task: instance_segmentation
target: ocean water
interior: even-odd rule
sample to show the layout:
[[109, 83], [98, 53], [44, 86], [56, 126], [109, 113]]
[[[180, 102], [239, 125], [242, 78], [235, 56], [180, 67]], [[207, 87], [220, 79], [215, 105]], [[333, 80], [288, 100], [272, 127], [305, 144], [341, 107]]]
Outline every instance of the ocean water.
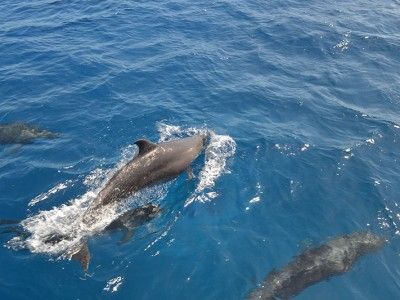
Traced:
[[[307, 247], [318, 245], [335, 236], [355, 231], [370, 230], [387, 238], [388, 244], [377, 253], [364, 257], [347, 273], [306, 289], [295, 299], [398, 299], [400, 294], [400, 1], [281, 1], [163, 1], [24, 1], [2, 0], [0, 8], [0, 123], [24, 121], [61, 134], [55, 140], [39, 140], [24, 146], [0, 146], [0, 218], [21, 220], [30, 237], [22, 240], [9, 233], [0, 235], [0, 299], [243, 299], [260, 284], [269, 272], [284, 265]], [[120, 243], [121, 233], [100, 233], [102, 227], [120, 212], [111, 211], [106, 214], [88, 242], [92, 257], [88, 273], [84, 273], [77, 262], [67, 259], [62, 253], [71, 245], [48, 246], [42, 238], [53, 231], [84, 235], [75, 222], [114, 171], [135, 155], [134, 141], [140, 138], [161, 141], [207, 131], [212, 136], [205, 152], [192, 164], [196, 179], [188, 180], [185, 174], [170, 182], [146, 189], [130, 198], [127, 205], [159, 204], [163, 209], [161, 215], [137, 229], [131, 242]]]

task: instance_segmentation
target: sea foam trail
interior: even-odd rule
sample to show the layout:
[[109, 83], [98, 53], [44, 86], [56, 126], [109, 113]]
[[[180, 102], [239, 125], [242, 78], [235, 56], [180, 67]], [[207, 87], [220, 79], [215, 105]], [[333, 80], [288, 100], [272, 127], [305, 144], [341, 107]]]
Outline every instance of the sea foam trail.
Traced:
[[72, 180], [67, 180], [67, 181], [60, 183], [48, 190], [48, 191], [37, 196], [29, 202], [28, 206], [30, 206], [30, 207], [35, 205], [38, 203], [48, 199], [49, 197], [53, 196], [58, 193], [58, 192], [63, 190], [70, 186], [72, 182]]
[[[81, 245], [82, 241], [100, 232], [121, 214], [134, 207], [144, 205], [151, 202], [158, 205], [166, 195], [169, 184], [166, 183], [143, 189], [122, 203], [103, 207], [99, 213], [100, 217], [92, 224], [87, 224], [82, 221], [87, 209], [110, 178], [124, 165], [136, 155], [137, 149], [135, 145], [128, 145], [122, 152], [119, 162], [113, 169], [96, 169], [86, 176], [83, 182], [89, 189], [86, 193], [68, 202], [52, 209], [40, 212], [21, 221], [22, 228], [28, 233], [28, 238], [16, 237], [7, 242], [7, 246], [14, 249], [25, 248], [34, 253], [44, 253], [59, 258], [70, 258], [72, 253]], [[210, 137], [205, 152], [205, 163], [200, 172], [196, 189], [186, 201], [186, 206], [195, 201], [205, 202], [214, 198], [218, 195], [213, 189], [216, 181], [222, 174], [227, 172], [227, 159], [235, 154], [236, 143], [231, 137], [224, 135], [218, 135], [211, 131], [204, 128], [191, 128], [183, 129], [177, 126], [158, 123], [158, 128], [160, 135], [160, 142], [196, 134], [206, 134]], [[51, 195], [54, 195], [65, 186], [57, 185], [31, 203], [33, 205]], [[55, 242], [48, 242], [55, 236], [67, 237]]]
[[227, 160], [235, 154], [236, 148], [236, 143], [233, 138], [227, 135], [219, 135], [212, 131], [205, 128], [194, 128], [192, 127], [184, 129], [179, 126], [171, 125], [163, 123], [158, 123], [158, 130], [160, 133], [160, 141], [165, 141], [189, 135], [201, 134], [205, 134], [209, 136], [209, 141], [205, 150], [205, 163], [201, 171], [200, 171], [198, 183], [195, 191], [185, 202], [184, 206], [187, 206], [194, 202], [203, 202], [210, 201], [218, 196], [218, 195], [213, 189], [218, 178], [225, 173], [229, 173], [227, 166]]
[[[82, 182], [89, 188], [88, 192], [66, 203], [48, 210], [42, 211], [21, 221], [21, 225], [28, 235], [28, 238], [15, 237], [6, 243], [8, 247], [14, 249], [27, 249], [34, 253], [43, 253], [60, 258], [70, 258], [71, 254], [81, 243], [86, 238], [100, 232], [115, 219], [129, 209], [133, 207], [143, 205], [150, 202], [157, 204], [166, 194], [168, 184], [164, 184], [144, 189], [136, 193], [125, 201], [120, 205], [107, 205], [98, 213], [102, 216], [96, 220], [93, 224], [88, 225], [82, 221], [86, 211], [90, 204], [97, 196], [106, 183], [115, 173], [120, 168], [136, 155], [137, 150], [134, 145], [130, 145], [123, 150], [120, 160], [115, 168], [109, 169], [96, 169], [89, 174]], [[62, 236], [66, 238], [54, 243], [49, 242], [50, 238], [55, 236]], [[56, 191], [61, 187], [57, 185], [38, 199], [43, 199], [46, 194], [54, 194], [50, 191]]]

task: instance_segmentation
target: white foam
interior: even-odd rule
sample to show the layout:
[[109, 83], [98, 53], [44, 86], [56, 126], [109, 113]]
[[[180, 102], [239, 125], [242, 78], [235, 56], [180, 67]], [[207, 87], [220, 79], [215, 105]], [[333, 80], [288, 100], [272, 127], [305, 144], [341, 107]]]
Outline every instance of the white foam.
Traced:
[[229, 172], [227, 165], [227, 160], [235, 154], [236, 148], [236, 143], [233, 138], [227, 135], [219, 135], [212, 131], [205, 128], [196, 128], [192, 127], [188, 128], [183, 128], [179, 126], [171, 125], [159, 122], [157, 126], [160, 133], [160, 141], [165, 141], [186, 136], [198, 134], [207, 134], [210, 138], [205, 150], [205, 164], [200, 172], [197, 186], [194, 193], [186, 200], [185, 207], [194, 202], [205, 202], [210, 201], [218, 196], [217, 192], [213, 190], [213, 189], [218, 178], [223, 174]]
[[340, 51], [344, 51], [348, 49], [349, 47], [349, 40], [347, 39], [343, 39], [343, 40], [339, 42], [339, 43], [334, 46], [334, 48], [337, 48], [342, 50]]
[[48, 190], [48, 191], [37, 196], [29, 202], [28, 206], [33, 206], [40, 202], [41, 202], [47, 199], [51, 196], [54, 195], [60, 191], [66, 189], [72, 182], [72, 180], [67, 180], [66, 182], [60, 183]]
[[[72, 253], [74, 253], [87, 238], [100, 232], [121, 214], [133, 207], [150, 203], [159, 204], [167, 193], [168, 183], [147, 188], [138, 192], [121, 204], [108, 205], [104, 207], [94, 215], [89, 215], [94, 222], [83, 222], [83, 218], [87, 219], [87, 209], [113, 174], [135, 155], [137, 148], [132, 144], [123, 149], [119, 163], [112, 169], [94, 169], [84, 180], [84, 184], [88, 187], [88, 191], [82, 195], [66, 203], [48, 210], [40, 212], [21, 221], [22, 228], [30, 235], [26, 238], [17, 237], [8, 241], [7, 246], [14, 249], [27, 249], [34, 253], [44, 253], [60, 259], [70, 259]], [[194, 201], [204, 202], [216, 198], [218, 194], [213, 189], [216, 181], [222, 174], [227, 172], [227, 159], [235, 153], [236, 144], [231, 137], [224, 135], [218, 135], [204, 128], [191, 128], [183, 129], [179, 126], [167, 125], [159, 123], [160, 141], [196, 134], [209, 134], [210, 140], [205, 152], [205, 164], [200, 173], [197, 186], [192, 196], [186, 202], [185, 206]], [[52, 195], [65, 188], [64, 185], [58, 185], [36, 200], [32, 205], [43, 200], [45, 195]], [[146, 250], [168, 234], [170, 226], [159, 237], [148, 246]], [[51, 243], [51, 237], [62, 236], [59, 240]]]
[[302, 152], [307, 151], [305, 150], [309, 150], [307, 149], [311, 146], [310, 145], [306, 143], [305, 145], [304, 143], [304, 145], [301, 149]]
[[236, 144], [234, 140], [229, 136], [225, 135], [218, 135], [213, 132], [210, 132], [210, 141], [205, 151], [205, 164], [203, 168], [200, 173], [200, 178], [199, 183], [196, 189], [196, 192], [199, 193], [207, 189], [214, 187], [216, 181], [223, 173], [228, 172], [226, 165], [227, 159], [232, 156], [233, 156], [236, 150]]
[[109, 170], [98, 168], [97, 168], [92, 171], [91, 171], [89, 175], [87, 175], [83, 181], [83, 183], [87, 186], [96, 186], [98, 185], [107, 178], [107, 173]]
[[175, 136], [180, 136], [183, 132], [183, 131], [180, 126], [171, 125], [163, 123], [161, 123], [161, 122], [157, 124], [158, 130], [160, 134], [160, 142], [163, 142], [169, 140]]
[[250, 200], [249, 199], [249, 203], [255, 203], [260, 202], [261, 198], [258, 196], [255, 197]]
[[[37, 214], [29, 217], [21, 222], [22, 227], [30, 235], [25, 239], [18, 237], [14, 238], [7, 242], [7, 246], [14, 249], [28, 249], [34, 253], [45, 253], [63, 259], [65, 258], [70, 259], [71, 255], [81, 244], [88, 237], [100, 232], [121, 214], [135, 206], [142, 205], [150, 202], [155, 203], [161, 199], [166, 195], [167, 184], [146, 188], [136, 193], [121, 204], [109, 205], [103, 207], [93, 215], [93, 222], [83, 222], [83, 218], [90, 204], [97, 196], [105, 184], [119, 168], [132, 158], [131, 154], [134, 153], [134, 146], [130, 145], [123, 151], [121, 159], [115, 168], [109, 169], [97, 169], [92, 172], [84, 179], [84, 183], [89, 187], [89, 191], [77, 198], [73, 199], [66, 204], [61, 205], [45, 211], [41, 211]], [[59, 236], [67, 237], [53, 243], [49, 242], [52, 236]]]
[[375, 140], [372, 138], [370, 138], [365, 141], [370, 144], [375, 144]]
[[108, 281], [106, 285], [103, 289], [104, 290], [109, 292], [110, 290], [113, 293], [118, 291], [118, 288], [122, 285], [123, 281], [124, 278], [120, 276], [113, 278]]

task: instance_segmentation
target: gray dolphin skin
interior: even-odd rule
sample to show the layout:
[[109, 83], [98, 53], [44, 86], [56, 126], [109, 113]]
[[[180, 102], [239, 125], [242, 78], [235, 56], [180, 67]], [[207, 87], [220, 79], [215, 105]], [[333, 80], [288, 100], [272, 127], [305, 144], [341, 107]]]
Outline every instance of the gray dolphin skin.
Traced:
[[[190, 165], [197, 157], [203, 149], [207, 137], [204, 135], [196, 135], [189, 137], [155, 144], [147, 140], [139, 140], [135, 142], [139, 149], [137, 156], [130, 161], [116, 172], [99, 193], [97, 197], [89, 207], [83, 217], [83, 222], [88, 225], [94, 224], [102, 215], [99, 211], [103, 207], [112, 203], [117, 203], [122, 201], [130, 196], [135, 192], [146, 187], [173, 179], [186, 170], [191, 174]], [[153, 217], [160, 210], [156, 207], [150, 206], [145, 209], [130, 211], [111, 223], [106, 229], [115, 229], [119, 228], [125, 230], [125, 234], [121, 242], [128, 241], [132, 234], [132, 230], [136, 224]], [[87, 271], [90, 259], [90, 253], [86, 242], [84, 239], [74, 250], [70, 256], [75, 259], [79, 260], [85, 272]], [[58, 242], [65, 237], [57, 237], [49, 241]]]
[[33, 125], [29, 125], [24, 123], [20, 123], [16, 123], [4, 124], [0, 124], [0, 144], [6, 145], [7, 144], [27, 144], [31, 143], [36, 139], [40, 138], [51, 139], [58, 137], [58, 134], [45, 130], [39, 128]]
[[384, 245], [385, 240], [381, 237], [369, 232], [357, 232], [335, 238], [316, 248], [308, 249], [279, 271], [272, 271], [267, 277], [261, 288], [251, 293], [248, 299], [254, 300], [259, 299], [267, 300], [278, 299], [288, 299], [299, 294], [303, 290], [312, 285], [329, 278], [347, 272], [360, 257], [371, 252], [378, 250]]
[[181, 173], [186, 170], [191, 173], [190, 165], [197, 157], [203, 149], [206, 139], [206, 135], [195, 135], [186, 138], [155, 144], [147, 140], [139, 140], [135, 142], [139, 149], [138, 155], [116, 172], [112, 178], [108, 181], [88, 210], [84, 218], [84, 222], [90, 224], [93, 216], [93, 211], [107, 204], [120, 201], [130, 196], [135, 192], [145, 187], [170, 180], [176, 177]]

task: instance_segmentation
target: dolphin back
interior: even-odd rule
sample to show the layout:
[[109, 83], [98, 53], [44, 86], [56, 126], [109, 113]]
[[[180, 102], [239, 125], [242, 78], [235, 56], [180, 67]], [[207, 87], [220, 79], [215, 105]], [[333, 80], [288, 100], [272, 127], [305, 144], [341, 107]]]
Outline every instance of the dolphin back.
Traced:
[[196, 135], [189, 137], [156, 144], [146, 140], [139, 140], [135, 142], [139, 149], [138, 155], [117, 171], [100, 192], [98, 196], [88, 210], [84, 219], [86, 223], [93, 222], [89, 220], [97, 214], [93, 212], [103, 206], [112, 203], [121, 201], [132, 195], [135, 192], [143, 188], [167, 181], [176, 177], [181, 173], [189, 168], [190, 164], [195, 160], [202, 150], [204, 146], [205, 136], [201, 135]]
[[306, 250], [279, 271], [272, 271], [267, 277], [261, 288], [251, 293], [248, 298], [253, 300], [258, 299], [287, 299], [298, 294], [308, 287], [319, 282], [344, 273], [351, 269], [354, 263], [362, 256], [379, 249], [384, 245], [385, 240], [381, 237], [369, 232], [357, 232], [351, 234], [337, 237], [320, 246]]

